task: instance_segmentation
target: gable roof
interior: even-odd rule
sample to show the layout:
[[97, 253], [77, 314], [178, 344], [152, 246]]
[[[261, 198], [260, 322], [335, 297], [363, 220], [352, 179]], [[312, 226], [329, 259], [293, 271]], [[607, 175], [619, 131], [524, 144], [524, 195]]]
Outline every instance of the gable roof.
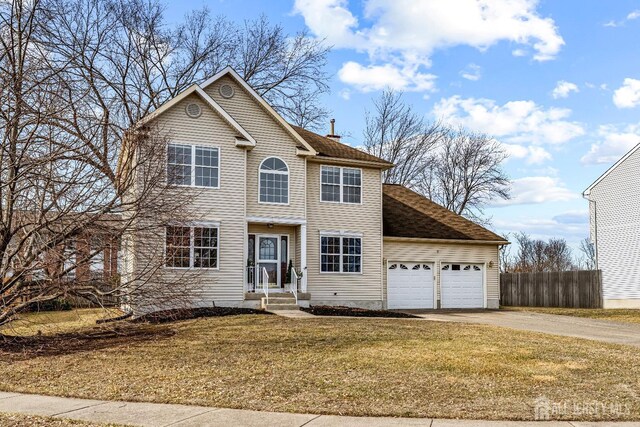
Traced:
[[156, 118], [167, 111], [190, 95], [195, 94], [197, 95], [226, 121], [230, 125], [239, 133], [239, 138], [249, 141], [250, 145], [255, 146], [256, 141], [238, 122], [229, 115], [226, 111], [197, 84], [193, 84], [176, 96], [163, 104], [157, 109], [141, 119], [138, 123], [138, 125], [143, 125]]
[[593, 188], [597, 185], [612, 172], [621, 164], [632, 155], [637, 151], [640, 150], [640, 142], [608, 169], [595, 181], [583, 192], [583, 196], [588, 196]]
[[315, 155], [316, 153], [312, 146], [307, 143], [292, 127], [282, 116], [275, 111], [271, 105], [264, 100], [264, 98], [257, 93], [232, 67], [228, 66], [204, 82], [201, 86], [203, 89], [215, 82], [225, 75], [229, 75], [245, 89], [258, 103], [265, 110], [303, 147], [303, 151], [309, 152], [303, 154]]
[[325, 157], [373, 163], [383, 167], [392, 167], [393, 163], [387, 161], [347, 145], [297, 126], [291, 125], [294, 130], [312, 146], [317, 153], [316, 156], [321, 157]]
[[403, 186], [394, 184], [383, 184], [383, 237], [421, 238], [426, 239], [476, 241], [503, 243], [509, 243], [506, 239], [475, 223], [433, 202], [427, 198]]

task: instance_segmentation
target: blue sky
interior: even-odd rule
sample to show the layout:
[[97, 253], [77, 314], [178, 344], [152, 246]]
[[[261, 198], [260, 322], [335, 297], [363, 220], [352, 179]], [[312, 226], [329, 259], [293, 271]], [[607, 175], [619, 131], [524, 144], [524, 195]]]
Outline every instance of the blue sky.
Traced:
[[573, 245], [588, 235], [586, 202], [580, 193], [616, 160], [640, 140], [640, 1], [565, 0], [561, 1], [503, 0], [475, 0], [302, 0], [272, 1], [244, 0], [189, 0], [168, 3], [167, 14], [172, 19], [178, 19], [188, 11], [206, 6], [215, 14], [223, 14], [234, 20], [252, 19], [263, 13], [290, 32], [306, 29], [313, 35], [327, 40], [334, 48], [329, 57], [328, 72], [332, 74], [331, 93], [324, 98], [325, 104], [337, 121], [337, 131], [351, 135], [345, 142], [359, 146], [364, 124], [364, 112], [384, 87], [390, 86], [403, 91], [408, 102], [429, 119], [438, 118], [495, 136], [512, 154], [504, 166], [514, 183], [512, 200], [487, 209], [496, 230], [502, 232], [524, 231], [539, 238], [564, 237]]

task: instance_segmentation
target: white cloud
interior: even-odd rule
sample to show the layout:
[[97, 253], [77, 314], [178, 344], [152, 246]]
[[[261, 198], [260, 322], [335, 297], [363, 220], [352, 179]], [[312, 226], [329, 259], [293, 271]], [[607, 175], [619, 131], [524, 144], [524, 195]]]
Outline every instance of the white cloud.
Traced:
[[511, 101], [499, 106], [495, 101], [487, 99], [463, 98], [459, 96], [441, 99], [434, 107], [433, 114], [449, 123], [459, 124], [475, 131], [483, 132], [498, 138], [503, 142], [509, 144], [562, 144], [586, 133], [581, 125], [567, 120], [571, 113], [570, 109], [550, 108], [546, 109], [531, 101]]
[[340, 90], [338, 94], [341, 98], [347, 101], [350, 100], [351, 96], [351, 91], [348, 89], [342, 89], [344, 90]]
[[512, 197], [508, 200], [498, 200], [492, 205], [496, 207], [505, 206], [549, 203], [547, 202], [568, 201], [576, 199], [580, 196], [575, 192], [570, 190], [561, 182], [557, 178], [545, 176], [536, 176], [532, 177], [527, 177], [516, 179], [512, 181]]
[[601, 140], [597, 143], [591, 145], [589, 152], [580, 159], [583, 164], [610, 164], [615, 162], [640, 142], [640, 124], [628, 125], [623, 128], [612, 125], [604, 125], [599, 127], [598, 135]]
[[562, 80], [557, 82], [557, 84], [552, 93], [553, 98], [556, 99], [563, 98], [567, 98], [571, 92], [579, 92], [579, 88], [576, 84]]
[[473, 63], [468, 65], [465, 69], [460, 72], [461, 77], [462, 77], [468, 80], [474, 81], [478, 81], [481, 77], [481, 67], [476, 64], [473, 64]]
[[618, 21], [614, 20], [610, 20], [605, 23], [604, 26], [607, 27], [621, 27], [625, 26], [626, 22], [629, 21], [635, 20], [639, 18], [640, 18], [640, 10], [634, 10], [627, 15], [626, 18], [622, 19]]
[[432, 74], [422, 73], [413, 68], [400, 68], [391, 64], [363, 66], [353, 61], [349, 61], [342, 66], [338, 73], [340, 80], [345, 83], [354, 86], [363, 92], [368, 92], [383, 89], [387, 87], [399, 90], [408, 91], [417, 91], [421, 92], [433, 90], [436, 76]]
[[[295, 0], [293, 12], [302, 16], [311, 32], [337, 48], [353, 49], [368, 54], [371, 67], [390, 63], [401, 69], [411, 68], [417, 74], [416, 67], [430, 67], [432, 54], [437, 50], [458, 46], [470, 46], [480, 50], [485, 50], [500, 42], [507, 42], [520, 46], [513, 51], [518, 56], [530, 51], [536, 61], [545, 61], [555, 58], [564, 44], [553, 19], [538, 14], [538, 0], [458, 0], [436, 1], [394, 0], [363, 0], [362, 16], [358, 17], [351, 11], [347, 0]], [[369, 67], [359, 65], [364, 69]]]
[[634, 20], [640, 18], [640, 10], [635, 10], [628, 14], [626, 19], [629, 20]]
[[527, 164], [541, 164], [553, 158], [550, 153], [542, 147], [538, 146], [526, 146], [514, 144], [502, 144], [507, 151], [510, 158], [520, 159], [524, 159]]
[[[533, 238], [547, 240], [550, 238], [564, 238], [571, 244], [577, 246], [579, 241], [588, 236], [589, 232], [588, 225], [588, 212], [583, 212], [573, 211], [558, 214], [550, 218], [539, 218], [541, 217], [503, 220], [498, 219], [493, 221], [494, 227], [504, 234], [507, 232], [515, 233], [520, 232], [524, 232], [528, 234]], [[564, 219], [575, 214], [578, 221], [577, 215], [581, 215], [580, 222], [563, 222]]]
[[640, 105], [640, 80], [629, 78], [625, 78], [622, 86], [614, 91], [613, 101], [617, 108], [633, 108]]
[[564, 212], [553, 217], [552, 219], [557, 222], [561, 224], [589, 224], [589, 210], [576, 210], [574, 211], [570, 211]]

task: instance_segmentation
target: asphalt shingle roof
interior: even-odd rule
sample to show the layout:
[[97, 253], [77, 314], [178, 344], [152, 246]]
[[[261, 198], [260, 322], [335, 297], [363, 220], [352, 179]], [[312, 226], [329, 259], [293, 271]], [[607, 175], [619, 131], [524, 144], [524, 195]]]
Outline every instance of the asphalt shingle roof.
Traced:
[[294, 130], [310, 145], [318, 152], [318, 156], [337, 158], [351, 160], [365, 161], [379, 164], [382, 167], [390, 167], [394, 164], [347, 145], [297, 126], [291, 125]]
[[481, 226], [433, 202], [427, 198], [401, 185], [383, 184], [383, 236], [388, 237], [396, 237], [419, 238], [476, 241], [507, 242], [504, 238]]

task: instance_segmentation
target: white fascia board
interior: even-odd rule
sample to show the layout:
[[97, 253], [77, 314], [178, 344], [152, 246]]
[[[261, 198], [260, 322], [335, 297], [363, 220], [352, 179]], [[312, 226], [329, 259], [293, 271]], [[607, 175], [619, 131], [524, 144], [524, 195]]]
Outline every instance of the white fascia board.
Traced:
[[202, 99], [206, 102], [215, 110], [235, 129], [243, 136], [243, 138], [255, 145], [256, 142], [254, 138], [238, 123], [212, 98], [200, 87], [197, 85], [195, 91], [200, 95]]
[[588, 197], [592, 189], [597, 185], [605, 178], [614, 170], [628, 158], [640, 149], [640, 143], [639, 143], [620, 159], [615, 163], [608, 169], [582, 193], [584, 197]]
[[289, 124], [286, 120], [275, 111], [251, 86], [242, 78], [241, 78], [235, 70], [229, 66], [228, 66], [204, 82], [200, 87], [204, 89], [205, 88], [225, 75], [230, 74], [251, 96], [255, 98], [260, 105], [276, 119], [283, 128], [288, 132], [308, 151], [313, 155], [318, 154]]

